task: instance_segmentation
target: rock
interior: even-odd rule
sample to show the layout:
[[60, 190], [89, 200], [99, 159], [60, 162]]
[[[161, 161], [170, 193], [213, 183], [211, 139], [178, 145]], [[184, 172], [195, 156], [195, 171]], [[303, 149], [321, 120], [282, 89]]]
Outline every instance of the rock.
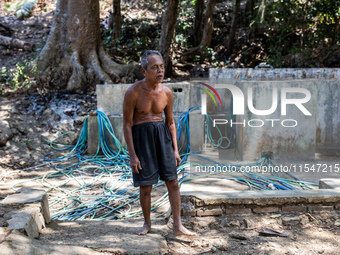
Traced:
[[340, 220], [336, 220], [334, 223], [334, 226], [340, 226]]
[[222, 251], [227, 251], [228, 249], [228, 240], [226, 239], [214, 239], [212, 245], [218, 249]]
[[188, 202], [186, 203], [182, 203], [181, 206], [181, 212], [182, 216], [196, 216], [196, 212], [195, 208], [192, 203]]
[[41, 117], [41, 123], [44, 124], [48, 123], [50, 124], [54, 124], [52, 123], [58, 121], [62, 118], [59, 115], [52, 110], [50, 109], [46, 109], [43, 113]]
[[306, 225], [309, 221], [309, 217], [305, 215], [300, 215], [299, 219], [300, 217], [300, 222], [302, 225]]
[[82, 125], [83, 124], [86, 117], [78, 117], [74, 120], [74, 124], [77, 125]]
[[229, 237], [230, 236], [233, 238], [241, 240], [247, 240], [248, 238], [244, 233], [232, 231], [233, 232], [229, 233]]
[[230, 221], [228, 225], [230, 226], [239, 227], [240, 227], [240, 222], [237, 220], [234, 220]]
[[6, 146], [7, 140], [8, 142], [11, 138], [12, 140], [13, 135], [12, 131], [11, 131], [9, 123], [6, 121], [0, 121], [0, 147]]
[[300, 218], [298, 216], [294, 216], [292, 217], [283, 217], [282, 220], [282, 224], [288, 226], [298, 225], [300, 222]]
[[255, 227], [255, 223], [250, 219], [244, 219], [243, 221], [246, 228], [250, 228], [251, 229]]
[[68, 116], [72, 116], [71, 117], [74, 115], [75, 111], [71, 109], [67, 109], [63, 111], [64, 114]]

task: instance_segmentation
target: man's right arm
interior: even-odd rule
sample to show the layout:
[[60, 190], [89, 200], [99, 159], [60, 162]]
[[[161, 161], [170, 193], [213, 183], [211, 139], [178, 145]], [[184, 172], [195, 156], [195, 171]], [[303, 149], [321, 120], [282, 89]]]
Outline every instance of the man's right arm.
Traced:
[[135, 92], [130, 87], [125, 94], [123, 105], [123, 129], [125, 141], [126, 142], [130, 158], [130, 166], [133, 172], [137, 174], [138, 174], [140, 169], [142, 169], [140, 163], [140, 162], [135, 152], [133, 141], [132, 131], [131, 126], [132, 126], [133, 116], [136, 104], [136, 97]]

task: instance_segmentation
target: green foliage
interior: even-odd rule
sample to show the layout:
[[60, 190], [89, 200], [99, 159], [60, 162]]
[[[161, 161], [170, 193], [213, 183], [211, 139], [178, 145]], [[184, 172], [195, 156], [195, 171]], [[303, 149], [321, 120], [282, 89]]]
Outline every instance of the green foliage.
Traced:
[[[340, 1], [330, 0], [323, 1], [317, 0], [306, 1], [304, 0], [293, 0], [289, 1], [281, 0], [275, 0], [268, 3], [265, 10], [264, 20], [261, 24], [265, 26], [266, 30], [264, 34], [266, 38], [267, 49], [269, 54], [269, 63], [275, 67], [282, 67], [281, 57], [288, 54], [293, 54], [297, 52], [303, 52], [307, 50], [322, 46], [326, 47], [330, 47], [339, 43], [340, 36], [339, 31]], [[259, 25], [260, 21], [258, 16], [250, 25]]]
[[30, 77], [31, 71], [30, 63], [28, 62], [25, 62], [21, 63], [17, 63], [16, 65], [17, 69], [16, 71], [12, 73], [10, 80], [14, 90], [16, 90], [19, 88], [24, 88], [22, 87], [30, 88], [32, 78]]
[[11, 5], [6, 5], [7, 10], [10, 12], [15, 12], [16, 16], [21, 19], [28, 17], [31, 11], [38, 2], [38, 0], [18, 0], [18, 1], [14, 3]]
[[33, 80], [33, 71], [31, 67], [30, 62], [26, 61], [28, 62], [17, 63], [16, 66], [16, 70], [11, 71], [6, 68], [7, 67], [2, 67], [1, 71], [0, 72], [0, 80], [1, 84], [0, 93], [2, 93], [4, 89], [4, 86], [7, 85], [12, 86], [12, 89], [15, 91], [20, 88], [24, 88], [28, 89], [31, 87]]

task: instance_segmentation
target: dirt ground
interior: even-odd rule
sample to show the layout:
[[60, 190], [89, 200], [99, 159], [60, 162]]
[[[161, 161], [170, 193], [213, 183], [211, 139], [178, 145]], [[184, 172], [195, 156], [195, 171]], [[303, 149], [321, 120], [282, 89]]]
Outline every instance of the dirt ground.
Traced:
[[[290, 226], [284, 225], [282, 219], [285, 215], [254, 215], [222, 217], [199, 217], [183, 219], [185, 225], [190, 229], [198, 233], [198, 237], [174, 237], [171, 233], [171, 220], [167, 225], [162, 219], [155, 222], [165, 228], [162, 233], [167, 243], [166, 251], [170, 254], [339, 254], [340, 241], [339, 237], [340, 231], [340, 215], [335, 212], [323, 212], [315, 215], [303, 213], [287, 216], [299, 216], [299, 222]], [[89, 92], [85, 95], [54, 95], [56, 99], [52, 98], [46, 100], [35, 95], [9, 93], [0, 99], [0, 121], [8, 121], [13, 137], [0, 150], [0, 201], [6, 196], [14, 192], [13, 185], [26, 180], [45, 175], [55, 169], [45, 166], [21, 171], [26, 168], [42, 164], [42, 157], [52, 150], [46, 140], [50, 140], [68, 131], [73, 131], [77, 133], [64, 138], [63, 142], [71, 144], [75, 142], [85, 117], [89, 112], [96, 108], [96, 99], [94, 93]], [[24, 40], [32, 40], [39, 46], [46, 40], [53, 17], [53, 10], [55, 1], [45, 1], [46, 5], [40, 9], [35, 10], [32, 17], [22, 21], [4, 12], [3, 3], [1, 3], [0, 23], [10, 25], [17, 37]], [[40, 236], [39, 240], [46, 244], [57, 244], [61, 242], [67, 245], [73, 245], [67, 241], [67, 236], [80, 229], [62, 227], [62, 222], [53, 221]], [[8, 50], [2, 47], [0, 51], [1, 55], [0, 66], [5, 66], [9, 69], [14, 68], [17, 62], [27, 60], [32, 53], [13, 49]], [[78, 234], [77, 245], [87, 247], [86, 240], [92, 237], [94, 244], [90, 248], [101, 254], [113, 254], [100, 248], [101, 239], [95, 239], [103, 230], [93, 228], [89, 225]], [[48, 122], [51, 118], [47, 110], [56, 105], [56, 101], [72, 105], [73, 115], [65, 109], [60, 112], [61, 119]], [[258, 235], [263, 227], [283, 231], [289, 237], [271, 237]], [[38, 180], [25, 183], [31, 187], [40, 187], [42, 183]], [[155, 212], [154, 216], [167, 211], [169, 204], [165, 205]], [[165, 190], [154, 193], [153, 199], [157, 199]], [[131, 233], [131, 238], [140, 238], [135, 236]]]

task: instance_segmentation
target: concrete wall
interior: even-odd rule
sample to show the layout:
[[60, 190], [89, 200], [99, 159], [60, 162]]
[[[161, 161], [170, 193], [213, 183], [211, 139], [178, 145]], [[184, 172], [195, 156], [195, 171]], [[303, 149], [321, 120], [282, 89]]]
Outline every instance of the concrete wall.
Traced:
[[[107, 84], [105, 85], [97, 85], [96, 89], [97, 97], [97, 109], [108, 115], [116, 137], [122, 144], [125, 149], [126, 144], [123, 133], [123, 120], [122, 116], [123, 110], [123, 103], [125, 92], [132, 84]], [[174, 97], [173, 110], [175, 123], [177, 128], [180, 115], [195, 106], [199, 106], [197, 102], [200, 100], [200, 91], [195, 84], [188, 82], [181, 82], [177, 83], [163, 83], [167, 86], [172, 89]], [[203, 116], [196, 111], [191, 113], [189, 118], [190, 134], [192, 138], [190, 145], [192, 150], [197, 151], [202, 150], [204, 142], [204, 121]], [[88, 121], [88, 132], [89, 136], [88, 153], [92, 155], [96, 153], [98, 148], [98, 122], [96, 116], [91, 116]], [[187, 145], [187, 137], [185, 127], [179, 143], [178, 141], [178, 147], [181, 154], [183, 152]], [[109, 143], [113, 149], [114, 147], [111, 139], [110, 138]]]
[[[107, 114], [116, 115], [121, 115], [123, 111], [123, 103], [124, 97], [126, 90], [133, 84], [107, 84], [103, 85], [96, 85], [97, 100], [97, 104], [98, 110], [102, 111]], [[197, 96], [198, 89], [192, 89], [193, 85], [189, 82], [181, 82], [177, 83], [165, 83], [163, 84], [172, 89], [174, 97], [174, 104], [173, 113], [181, 113], [186, 112], [192, 107], [198, 105], [199, 96]]]
[[[290, 86], [311, 88], [309, 84], [314, 84], [311, 101], [315, 119], [315, 124], [311, 125], [307, 119], [299, 122], [301, 129], [306, 128], [306, 135], [300, 137], [300, 132], [294, 130], [293, 134], [282, 134], [281, 131], [275, 131], [276, 135], [270, 130], [259, 128], [256, 131], [252, 129], [237, 127], [237, 141], [240, 147], [245, 148], [242, 151], [245, 160], [251, 160], [256, 153], [257, 160], [262, 150], [273, 149], [275, 157], [282, 158], [311, 158], [314, 151], [318, 151], [339, 150], [340, 146], [340, 84], [340, 68], [312, 68], [310, 69], [210, 69], [210, 79], [209, 84], [216, 87], [216, 84], [233, 84], [237, 79], [246, 78], [253, 82], [252, 85], [243, 81], [237, 82], [237, 86], [244, 89], [248, 86], [253, 86], [261, 88], [253, 91], [257, 94], [253, 104], [261, 109], [269, 109], [272, 96], [268, 89], [274, 86], [278, 88], [282, 87], [282, 82]], [[223, 106], [215, 106], [212, 100], [208, 96], [207, 105], [207, 109], [208, 113], [222, 113], [229, 114], [230, 96], [229, 89], [216, 89], [222, 99]], [[248, 142], [257, 149], [251, 152], [246, 147]], [[308, 141], [315, 145], [315, 149], [309, 148], [304, 141]], [[297, 144], [297, 148], [302, 149], [304, 148], [304, 152], [293, 149], [292, 144]], [[248, 112], [245, 118], [254, 118]], [[284, 151], [290, 152], [291, 155], [284, 154]], [[237, 121], [244, 121], [240, 116]], [[315, 132], [310, 129], [315, 126]], [[316, 138], [311, 138], [314, 132]], [[294, 86], [291, 82], [298, 82]], [[268, 137], [275, 138], [269, 141]], [[294, 112], [288, 113], [294, 116]], [[246, 97], [246, 91], [243, 91]]]
[[325, 151], [337, 149], [339, 150], [340, 146], [340, 80], [327, 80], [318, 82], [318, 89], [317, 120], [316, 139], [317, 151]]
[[[237, 115], [237, 123], [245, 122], [245, 125], [241, 124], [237, 124], [237, 142], [238, 148], [242, 155], [242, 159], [247, 160], [257, 160], [261, 157], [261, 152], [270, 151], [274, 152], [275, 159], [304, 160], [314, 160], [315, 156], [316, 142], [316, 130], [317, 80], [293, 80], [291, 81], [266, 81], [242, 82], [238, 85], [244, 93], [245, 97], [248, 98], [247, 90], [250, 86], [253, 90], [253, 103], [255, 109], [269, 109], [272, 104], [272, 90], [274, 87], [278, 89], [278, 106], [275, 112], [269, 115], [262, 116], [253, 114], [248, 108], [246, 99], [244, 105], [245, 115]], [[306, 116], [294, 105], [287, 105], [287, 116], [281, 116], [281, 88], [295, 88], [307, 88], [311, 93], [311, 100], [307, 103], [303, 104], [313, 116]], [[281, 124], [281, 121], [292, 119], [297, 122], [297, 127], [285, 127], [282, 125], [289, 126], [294, 126], [296, 123], [292, 121], [286, 121]], [[269, 119], [275, 119], [278, 121], [265, 121]], [[253, 127], [251, 126], [262, 126], [263, 127]]]

